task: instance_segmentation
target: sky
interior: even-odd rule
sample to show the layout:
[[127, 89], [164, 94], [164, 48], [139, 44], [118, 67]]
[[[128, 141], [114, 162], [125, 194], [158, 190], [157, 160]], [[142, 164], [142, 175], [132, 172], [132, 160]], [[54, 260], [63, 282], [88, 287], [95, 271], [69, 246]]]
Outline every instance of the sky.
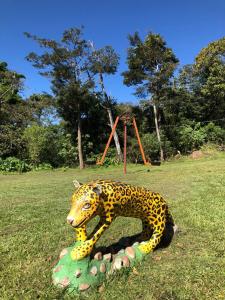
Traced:
[[59, 40], [64, 30], [73, 27], [84, 26], [84, 37], [94, 42], [96, 48], [111, 45], [120, 56], [120, 64], [117, 74], [106, 77], [106, 86], [108, 93], [119, 102], [137, 102], [136, 98], [133, 94], [135, 88], [123, 86], [123, 78], [120, 73], [127, 69], [126, 60], [127, 49], [129, 45], [127, 35], [138, 31], [143, 39], [148, 32], [160, 33], [180, 61], [180, 67], [194, 62], [194, 59], [201, 49], [211, 42], [225, 36], [225, 0], [116, 0], [110, 1], [104, 0], [0, 0], [0, 60], [8, 62], [8, 68], [26, 76], [22, 97], [27, 97], [34, 93], [51, 92], [50, 80], [39, 75], [37, 70], [25, 58], [28, 53], [32, 51], [42, 53], [35, 42], [25, 37], [23, 33], [28, 32], [41, 37]]

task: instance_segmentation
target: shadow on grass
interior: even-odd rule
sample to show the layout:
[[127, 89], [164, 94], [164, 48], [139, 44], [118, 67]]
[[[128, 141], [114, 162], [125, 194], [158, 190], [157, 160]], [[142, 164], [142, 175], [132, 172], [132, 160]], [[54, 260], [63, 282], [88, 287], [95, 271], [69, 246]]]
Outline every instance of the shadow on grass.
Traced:
[[[136, 234], [132, 236], [123, 237], [117, 242], [107, 247], [102, 246], [100, 247], [96, 247], [93, 251], [91, 255], [93, 259], [94, 255], [98, 252], [101, 252], [103, 255], [108, 253], [115, 254], [119, 252], [121, 250], [131, 246], [135, 243], [140, 243], [144, 241], [147, 241], [142, 238], [141, 238], [140, 234]], [[176, 225], [169, 223], [168, 223], [165, 228], [163, 235], [160, 242], [154, 250], [155, 250], [168, 247], [172, 241], [174, 235], [176, 231], [175, 228]], [[151, 239], [149, 237], [147, 240]]]

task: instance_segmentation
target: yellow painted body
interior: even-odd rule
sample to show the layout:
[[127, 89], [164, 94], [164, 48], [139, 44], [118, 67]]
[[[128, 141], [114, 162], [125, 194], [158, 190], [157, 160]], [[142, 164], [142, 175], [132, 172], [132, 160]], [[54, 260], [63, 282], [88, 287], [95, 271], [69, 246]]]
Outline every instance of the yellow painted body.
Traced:
[[[160, 241], [167, 223], [173, 224], [173, 220], [168, 211], [168, 207], [165, 201], [160, 194], [152, 192], [148, 189], [144, 188], [107, 180], [99, 180], [86, 184], [80, 185], [73, 195], [71, 209], [67, 218], [68, 223], [72, 225], [76, 233], [76, 241], [82, 241], [82, 245], [73, 249], [71, 255], [74, 260], [79, 260], [90, 254], [95, 244], [102, 234], [109, 226], [114, 219], [118, 216], [133, 217], [142, 219], [143, 230], [139, 237], [146, 242], [139, 245], [139, 249], [144, 253], [149, 253], [158, 245]], [[87, 238], [86, 229], [86, 225], [89, 220], [97, 215], [100, 215], [100, 220], [90, 238]]]

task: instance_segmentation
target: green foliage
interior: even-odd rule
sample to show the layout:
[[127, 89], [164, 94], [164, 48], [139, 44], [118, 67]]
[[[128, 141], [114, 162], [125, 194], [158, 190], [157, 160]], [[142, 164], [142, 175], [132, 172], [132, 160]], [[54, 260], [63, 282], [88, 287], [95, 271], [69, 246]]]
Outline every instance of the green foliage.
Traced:
[[28, 155], [31, 165], [37, 166], [42, 163], [47, 163], [55, 167], [57, 167], [60, 163], [59, 150], [60, 142], [58, 128], [57, 126], [51, 126], [45, 127], [35, 124], [31, 125], [33, 126], [27, 127], [24, 131], [24, 139], [27, 144]]
[[117, 69], [119, 62], [119, 57], [118, 55], [112, 47], [113, 46], [106, 46], [97, 50], [94, 49], [89, 58], [89, 65], [90, 71], [94, 74], [114, 74], [117, 70]]
[[182, 125], [179, 131], [179, 146], [182, 153], [182, 151], [185, 153], [198, 149], [203, 145], [206, 139], [206, 134], [204, 130], [200, 125], [200, 123], [197, 123], [192, 126], [190, 125]]
[[37, 123], [39, 125], [49, 125], [52, 123], [52, 119], [54, 118], [55, 111], [54, 106], [55, 104], [52, 96], [46, 93], [41, 93], [43, 94], [33, 94], [27, 99], [26, 104], [27, 104], [30, 111], [31, 117], [33, 122]]
[[225, 130], [211, 122], [204, 126], [201, 126], [201, 124], [192, 122], [192, 123], [185, 125], [181, 126], [178, 130], [179, 141], [178, 144], [178, 149], [185, 153], [195, 150], [199, 149], [205, 143], [212, 143], [223, 144], [225, 141]]
[[204, 126], [204, 130], [206, 135], [206, 141], [212, 143], [221, 144], [225, 143], [225, 129], [221, 128], [221, 127], [214, 124], [214, 123], [211, 122]]
[[64, 131], [60, 133], [59, 139], [57, 143], [58, 143], [58, 153], [60, 165], [67, 166], [74, 166], [78, 164], [78, 154], [77, 147], [75, 147], [72, 143], [72, 139], [71, 134], [66, 134]]
[[[145, 154], [147, 160], [150, 161], [158, 161], [160, 157], [160, 148], [156, 133], [145, 133], [147, 134], [142, 134], [141, 139], [142, 144]], [[140, 150], [136, 137], [132, 138], [129, 146], [127, 151], [128, 157], [129, 160], [134, 163], [141, 162], [143, 161], [141, 155]], [[162, 147], [164, 151], [165, 157], [166, 158], [170, 157], [172, 155], [173, 151], [170, 141], [168, 141], [166, 137], [162, 132], [161, 139]]]
[[0, 158], [0, 171], [3, 172], [26, 172], [32, 169], [31, 168], [26, 162], [25, 162], [17, 158], [13, 157], [8, 157], [4, 160]]
[[[159, 159], [159, 151], [160, 149], [156, 134], [154, 133], [152, 133], [142, 134], [141, 139], [142, 144], [146, 157], [147, 160], [154, 161]], [[142, 159], [139, 146], [136, 138], [132, 138], [131, 141], [130, 145], [127, 150], [128, 157], [131, 162], [142, 162]]]
[[144, 41], [142, 41], [137, 32], [133, 35], [129, 35], [130, 47], [128, 50], [127, 62], [129, 70], [122, 73], [124, 77], [124, 83], [129, 86], [133, 85], [137, 86], [137, 95], [146, 95], [152, 94], [153, 96], [160, 95], [163, 89], [167, 87], [170, 79], [178, 62], [178, 60], [173, 53], [172, 49], [168, 48], [164, 39], [158, 34], [150, 33], [145, 37]]
[[[115, 148], [109, 148], [107, 152], [107, 154], [104, 161], [103, 166], [106, 167], [119, 165], [121, 163], [119, 159]], [[95, 164], [101, 160], [103, 153], [99, 153], [101, 154], [93, 154], [88, 158], [88, 162], [91, 164]]]
[[25, 77], [21, 74], [19, 74], [8, 69], [7, 64], [6, 62], [1, 62], [0, 60], [0, 112], [1, 110], [1, 106], [5, 103], [15, 103], [20, 97], [18, 93], [21, 89], [23, 85], [22, 81]]
[[33, 165], [37, 165], [41, 163], [45, 157], [45, 153], [47, 149], [50, 144], [50, 141], [48, 140], [47, 129], [44, 127], [37, 125], [32, 125], [31, 127], [27, 127], [24, 132], [24, 138], [26, 141], [30, 160]]
[[54, 168], [50, 165], [52, 164], [46, 163], [40, 163], [42, 164], [32, 166], [32, 170], [36, 171], [47, 170], [51, 170]]
[[203, 48], [197, 56], [195, 60], [194, 69], [195, 73], [200, 79], [201, 83], [200, 88], [200, 92], [205, 100], [205, 109], [204, 113], [205, 117], [209, 120], [216, 119], [224, 117], [225, 105], [225, 81], [224, 77], [225, 71], [225, 37], [208, 44], [207, 47]]

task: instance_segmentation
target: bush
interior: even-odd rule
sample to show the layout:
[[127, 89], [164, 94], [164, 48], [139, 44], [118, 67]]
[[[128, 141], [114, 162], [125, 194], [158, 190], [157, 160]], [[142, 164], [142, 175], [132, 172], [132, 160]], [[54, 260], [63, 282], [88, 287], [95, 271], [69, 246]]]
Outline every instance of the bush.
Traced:
[[211, 122], [210, 123], [202, 127], [200, 123], [194, 123], [186, 125], [181, 126], [178, 132], [179, 139], [178, 146], [179, 150], [180, 150], [185, 153], [200, 149], [205, 143], [208, 143], [223, 144], [225, 140], [225, 130]]
[[219, 126], [215, 125], [215, 124], [211, 122], [204, 126], [204, 130], [206, 135], [206, 141], [212, 143], [218, 144], [220, 145], [224, 143], [225, 141], [225, 130]]
[[7, 172], [26, 172], [30, 170], [31, 169], [29, 165], [25, 162], [17, 158], [13, 157], [9, 157], [4, 160], [0, 158], [0, 171]]
[[38, 166], [34, 166], [33, 165], [32, 170], [36, 171], [45, 170], [51, 170], [54, 168], [50, 165], [52, 164], [45, 163], [41, 163], [43, 164], [39, 164]]
[[[143, 135], [142, 134], [141, 140], [144, 151], [147, 159], [151, 161], [155, 161], [159, 160], [159, 156], [160, 146], [157, 137], [158, 136], [154, 133], [148, 133]], [[139, 153], [140, 153], [139, 146], [137, 145]], [[137, 143], [137, 139], [136, 142]]]
[[206, 136], [207, 136], [204, 130], [200, 125], [200, 123], [195, 123], [193, 127], [190, 125], [185, 125], [181, 126], [178, 133], [179, 135], [179, 144], [178, 146], [180, 151], [186, 153], [191, 152], [198, 149], [204, 144], [206, 140]]
[[[158, 161], [160, 156], [160, 148], [156, 133], [149, 133], [141, 135], [141, 139], [142, 145], [145, 153], [146, 159], [150, 161]], [[141, 155], [139, 146], [136, 138], [133, 138], [128, 148], [128, 156], [130, 161], [135, 163], [144, 161], [143, 160]], [[173, 154], [173, 150], [171, 146], [171, 143], [162, 132], [161, 135], [161, 142], [164, 153], [165, 158], [169, 157]]]
[[[115, 148], [109, 148], [106, 155], [103, 165], [107, 167], [113, 165], [119, 165], [120, 163], [120, 161], [118, 157], [117, 152]], [[99, 153], [101, 154], [93, 154], [87, 159], [87, 163], [92, 164], [94, 164], [100, 161], [102, 157], [103, 153]]]
[[64, 166], [71, 166], [69, 167], [76, 165], [78, 162], [78, 152], [77, 147], [73, 146], [71, 140], [72, 140], [71, 135], [72, 134], [67, 134], [63, 132], [60, 132], [57, 144], [58, 146], [58, 161], [59, 165]]

